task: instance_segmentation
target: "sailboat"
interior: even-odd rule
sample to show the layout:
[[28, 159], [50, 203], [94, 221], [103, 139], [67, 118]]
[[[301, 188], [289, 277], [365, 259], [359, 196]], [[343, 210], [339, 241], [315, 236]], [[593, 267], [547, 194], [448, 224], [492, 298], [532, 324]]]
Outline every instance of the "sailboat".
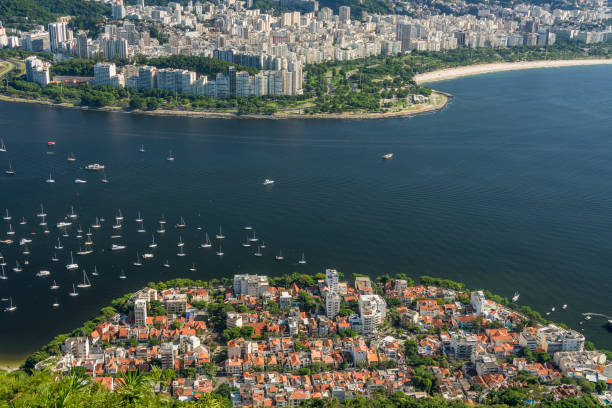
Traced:
[[46, 181], [46, 183], [51, 184], [51, 183], [55, 183], [55, 180], [53, 178], [51, 173], [49, 173], [49, 177]]
[[27, 222], [24, 216], [23, 215], [21, 222], [20, 220], [20, 225], [26, 225], [27, 223]]
[[265, 249], [267, 247], [265, 243], [265, 241], [262, 241], [261, 245], [260, 246], [261, 249]]
[[562, 307], [563, 310], [567, 309], [568, 305], [566, 304], [565, 303]]
[[179, 236], [179, 242], [177, 243], [177, 247], [183, 247], [184, 245], [183, 241], [182, 240], [182, 236]]
[[1, 269], [1, 273], [0, 278], [2, 280], [7, 280], [8, 278], [5, 273], [4, 265], [0, 265]]
[[105, 170], [103, 170], [101, 181], [103, 183], [109, 183], [109, 181], [106, 175]]
[[9, 214], [9, 212], [7, 208], [6, 211], [4, 218], [3, 216], [3, 219], [8, 221], [12, 219], [12, 218]]
[[168, 260], [166, 260], [166, 261], [163, 265], [163, 267], [168, 268], [170, 268], [170, 265]]
[[59, 250], [63, 249], [63, 247], [61, 243], [60, 239], [58, 236], [58, 241], [56, 245], [53, 247], [57, 250]]
[[258, 242], [259, 239], [256, 236], [256, 234], [254, 230], [253, 232], [253, 236], [249, 238], [249, 241], [252, 242]]
[[111, 246], [111, 250], [115, 251], [118, 250], [122, 250], [126, 248], [126, 246], [124, 245], [116, 244], [112, 244]]
[[200, 246], [203, 248], [208, 248], [212, 247], [208, 233], [205, 233], [205, 240]]
[[223, 250], [222, 249], [221, 241], [219, 239], [218, 245], [218, 249], [216, 253], [217, 256], [223, 256], [224, 254]]
[[94, 266], [94, 271], [92, 272], [92, 276], [99, 276], [99, 271], [98, 273], [97, 268], [98, 267]]
[[41, 202], [40, 209], [41, 207], [41, 212], [37, 214], [37, 218], [38, 217], [44, 218], [47, 215], [44, 210], [43, 204]]
[[188, 269], [192, 272], [196, 272], [197, 268], [196, 270], [195, 264], [191, 264], [193, 265]]
[[56, 297], [53, 304], [52, 302], [52, 307], [57, 308], [61, 305], [59, 303]]
[[17, 306], [13, 304], [13, 300], [11, 296], [10, 298], [10, 305], [4, 309], [6, 313], [7, 312], [12, 312], [16, 310], [17, 308]]
[[142, 263], [140, 259], [139, 253], [137, 253], [137, 257], [135, 262], [133, 262], [133, 265], [136, 266], [142, 266]]
[[15, 233], [15, 231], [13, 229], [12, 224], [9, 224], [9, 231], [6, 232], [7, 235], [14, 235]]
[[77, 215], [74, 210], [74, 206], [71, 206], [71, 210], [67, 217], [71, 219], [76, 219], [77, 217]]
[[217, 239], [224, 239], [225, 237], [225, 235], [223, 235], [221, 225], [219, 228], [219, 231], [217, 235], [216, 236]]
[[279, 254], [277, 256], [276, 254], [276, 258], [275, 256], [276, 260], [280, 260], [279, 261], [284, 259], [284, 256], [282, 254], [282, 250], [279, 250]]
[[258, 246], [257, 250], [254, 254], [254, 256], [260, 257], [264, 255], [262, 254], [260, 246]]
[[125, 279], [128, 277], [125, 274], [124, 270], [122, 268], [121, 272], [121, 276], [120, 274], [119, 279]]
[[23, 255], [30, 255], [30, 251], [28, 246], [29, 245], [25, 244], [22, 252]]
[[78, 284], [77, 287], [80, 288], [87, 288], [91, 287], [91, 284], [85, 270], [83, 270], [83, 282]]
[[10, 176], [15, 175], [15, 171], [14, 170], [12, 167], [12, 164], [9, 160], [9, 167], [6, 171], [5, 169], [5, 174], [10, 175]]
[[1, 252], [0, 255], [0, 265], [5, 266], [7, 265], [6, 261], [3, 256]]
[[73, 255], [73, 254], [74, 253], [70, 252], [71, 261], [70, 263], [66, 265], [66, 269], [69, 270], [71, 270], [78, 269], [79, 265], [78, 264], [74, 262]]
[[183, 249], [183, 246], [180, 246], [179, 249], [179, 253], [178, 251], [177, 256], [182, 257], [186, 256], [186, 254]]
[[139, 226], [137, 232], [141, 233], [145, 233], [146, 231], [144, 227], [144, 225], [142, 221], [139, 224]]
[[60, 261], [59, 260], [59, 259], [56, 254], [57, 253], [54, 253], [51, 259], [51, 261], [56, 262]]
[[511, 300], [513, 301], [511, 302], [515, 302], [518, 301], [519, 297], [520, 297], [520, 293], [519, 292], [515, 292]]
[[7, 148], [6, 147], [3, 139], [0, 139], [0, 152], [6, 152], [7, 150]]
[[46, 213], [45, 215], [43, 215], [40, 223], [38, 224], [41, 226], [46, 226], [47, 224], [45, 217], [46, 217]]
[[174, 161], [174, 157], [171, 149], [169, 152], [169, 155], [166, 160], [169, 161]]
[[241, 244], [243, 248], [244, 247], [247, 248], [251, 246], [249, 239], [249, 237], [247, 236], [245, 241]]
[[74, 153], [71, 152], [67, 159], [67, 161], [71, 162], [75, 162], [76, 161], [76, 157], [75, 157]]
[[152, 241], [149, 245], [149, 248], [156, 248], [157, 246], [157, 244], [155, 240], [155, 236], [153, 234], [152, 236]]
[[111, 227], [114, 229], [120, 229], [122, 228], [122, 224], [121, 224], [120, 220], [117, 220], [116, 224], [115, 224]]
[[305, 264], [307, 263], [305, 257], [304, 253], [303, 252], [301, 258], [298, 262], [298, 264]]
[[139, 150], [139, 152], [144, 153], [145, 151], [144, 145], [142, 143]]
[[161, 233], [159, 234], [165, 233], [165, 229], [164, 226], [165, 222], [161, 221], [159, 221], [160, 225], [158, 231], [157, 229], [157, 233]]
[[142, 219], [141, 213], [139, 210], [138, 213], [136, 220], [135, 218], [135, 222], [139, 223], [143, 222], [143, 217]]
[[52, 290], [56, 290], [60, 288], [60, 287], [56, 282], [54, 279], [52, 286], [51, 284], [50, 289]]
[[78, 296], [78, 292], [76, 292], [76, 288], [74, 283], [72, 284], [73, 288], [72, 292], [69, 293], [69, 296], [74, 297]]
[[92, 228], [97, 229], [101, 228], [101, 226], [100, 221], [98, 217], [96, 217], [95, 221], [91, 226]]
[[12, 268], [13, 272], [19, 273], [17, 272], [22, 272], [22, 269], [20, 264], [18, 260], [16, 260], [16, 264], [14, 268], [13, 269]]
[[185, 228], [186, 226], [186, 224], [182, 215], [180, 218], [180, 220], [178, 224], [176, 224], [176, 228]]
[[122, 214], [121, 209], [118, 209], [118, 212], [115, 218], [116, 218], [117, 221], [122, 221], [124, 218]]
[[252, 226], [248, 225], [243, 228], [246, 230], [252, 230]]

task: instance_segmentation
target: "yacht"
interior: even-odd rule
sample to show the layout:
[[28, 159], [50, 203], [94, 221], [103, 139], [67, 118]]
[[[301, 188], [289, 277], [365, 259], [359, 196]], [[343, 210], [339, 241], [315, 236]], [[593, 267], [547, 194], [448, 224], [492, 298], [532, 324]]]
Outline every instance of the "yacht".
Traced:
[[111, 250], [115, 251], [116, 250], [122, 250], [126, 248], [126, 246], [124, 245], [113, 244], [112, 243]]
[[181, 215], [180, 220], [178, 224], [176, 224], [176, 228], [185, 228], [186, 226], [186, 224], [183, 217]]
[[139, 152], [144, 153], [145, 151], [144, 145], [142, 143], [139, 150]]
[[135, 262], [133, 262], [133, 265], [136, 266], [142, 266], [142, 262], [141, 262], [139, 254], [137, 252], [137, 257]]
[[59, 236], [57, 242], [57, 244], [53, 247], [57, 250], [59, 250], [63, 249], [63, 247], [61, 243]]
[[143, 253], [143, 259], [151, 259], [155, 256], [154, 255], [153, 253]]
[[217, 239], [224, 239], [225, 237], [225, 236], [222, 232], [222, 228], [220, 225], [219, 230], [219, 231], [217, 235], [216, 236]]
[[179, 236], [179, 242], [177, 243], [177, 247], [183, 247], [184, 245], [183, 241], [182, 240], [182, 236]]
[[517, 302], [520, 296], [520, 293], [519, 292], [515, 292], [511, 300], [513, 301], [511, 302]]
[[120, 274], [119, 279], [125, 279], [128, 277], [125, 274], [124, 270], [122, 268], [121, 272], [121, 276]]
[[158, 244], [157, 244], [155, 240], [155, 236], [153, 234], [152, 236], [152, 241], [149, 245], [149, 248], [156, 248]]
[[54, 279], [52, 286], [51, 284], [49, 288], [52, 290], [56, 290], [60, 288], [60, 287], [56, 282]]
[[270, 179], [265, 179], [263, 183], [264, 186], [271, 185], [275, 183], [275, 181]]
[[185, 254], [182, 246], [180, 247], [179, 248], [179, 253], [178, 251], [177, 256], [182, 257], [186, 256], [186, 254]]
[[385, 160], [391, 159], [393, 157], [393, 153], [388, 153], [384, 155], [381, 157]]
[[172, 152], [170, 149], [169, 154], [169, 156], [165, 159], [168, 161], [174, 161], [174, 157]]
[[284, 256], [282, 254], [282, 250], [279, 250], [279, 254], [277, 256], [276, 254], [276, 258], [275, 256], [276, 260], [280, 260], [279, 261], [284, 259]]
[[7, 152], [7, 148], [6, 147], [3, 139], [0, 139], [0, 152]]
[[205, 233], [205, 240], [200, 246], [203, 248], [208, 248], [212, 247], [208, 233]]
[[19, 262], [19, 261], [16, 260], [16, 264], [15, 267], [12, 268], [13, 272], [19, 273], [17, 272], [22, 272], [22, 268]]
[[46, 183], [51, 184], [51, 183], [55, 183], [55, 181], [52, 177], [52, 175], [50, 172], [49, 177], [46, 181]]
[[8, 208], [7, 210], [6, 208], [5, 217], [4, 215], [3, 219], [8, 221], [12, 219], [12, 218], [9, 214]]
[[260, 257], [264, 255], [262, 254], [260, 246], [258, 246], [257, 250], [254, 254], [254, 256]]
[[38, 277], [45, 277], [50, 275], [51, 274], [49, 270], [41, 270], [35, 275]]
[[74, 297], [78, 296], [78, 292], [76, 292], [76, 288], [74, 282], [73, 284], [73, 288], [72, 292], [69, 293], [69, 296]]
[[74, 262], [73, 255], [73, 254], [74, 253], [70, 252], [71, 261], [70, 263], [66, 265], [66, 269], [69, 270], [71, 270], [78, 269], [79, 265], [78, 264]]
[[83, 282], [78, 284], [77, 287], [80, 288], [87, 288], [91, 287], [91, 284], [85, 270], [83, 270]]
[[92, 276], [99, 276], [99, 271], [98, 273], [97, 268], [98, 267], [94, 266], [94, 271], [92, 272]]
[[74, 153], [71, 152], [67, 159], [67, 161], [71, 162], [75, 162], [76, 161], [76, 157], [75, 157]]
[[194, 272], [196, 272], [197, 268], [196, 270], [195, 264], [191, 264], [193, 265], [189, 268], [189, 271]]
[[298, 264], [305, 264], [308, 262], [306, 262], [304, 253], [303, 252], [301, 258], [298, 262]]
[[13, 304], [13, 300], [11, 296], [10, 301], [10, 305], [4, 309], [6, 313], [7, 312], [12, 312], [16, 310], [17, 308], [17, 306]]
[[104, 170], [105, 166], [98, 163], [92, 163], [94, 164], [89, 164], [85, 166], [85, 170], [93, 171], [97, 171]]
[[83, 184], [87, 183], [87, 181], [83, 179], [78, 178], [73, 181], [77, 184]]
[[9, 166], [7, 170], [5, 170], [5, 174], [10, 176], [15, 175], [15, 172], [13, 168], [12, 169], [12, 164], [9, 160]]
[[0, 265], [1, 269], [0, 279], [2, 280], [6, 280], [9, 278], [6, 275], [4, 267], [4, 265]]
[[219, 241], [218, 245], [218, 249], [216, 253], [217, 256], [223, 256], [224, 254], [224, 253], [222, 249], [221, 241]]
[[566, 307], [569, 305], [565, 304], [562, 306], [563, 311], [564, 310], [568, 308]]
[[52, 307], [57, 308], [61, 305], [59, 303], [57, 299], [57, 297], [54, 302], [53, 304], [52, 302]]
[[163, 267], [168, 268], [170, 268], [170, 265], [167, 259], [166, 261], [163, 265]]
[[98, 217], [96, 217], [95, 221], [91, 226], [92, 228], [97, 229], [101, 228], [101, 226], [100, 221]]

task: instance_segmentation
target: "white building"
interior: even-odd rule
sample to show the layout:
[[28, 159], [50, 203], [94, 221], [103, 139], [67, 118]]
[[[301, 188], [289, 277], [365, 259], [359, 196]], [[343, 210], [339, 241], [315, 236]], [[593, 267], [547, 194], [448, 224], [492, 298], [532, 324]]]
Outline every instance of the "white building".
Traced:
[[381, 324], [386, 316], [386, 304], [383, 298], [379, 295], [361, 295], [359, 299], [359, 308], [362, 328], [362, 332], [366, 334], [375, 332], [377, 326]]
[[325, 299], [326, 311], [326, 315], [328, 319], [332, 319], [339, 314], [341, 301], [340, 295], [336, 292], [329, 292]]
[[482, 315], [486, 304], [486, 299], [484, 295], [483, 291], [473, 291], [472, 293], [471, 291], [470, 303], [471, 305], [474, 309], [476, 314], [478, 315]]
[[336, 269], [326, 269], [325, 274], [325, 283], [330, 292], [338, 292], [339, 275]]
[[145, 327], [147, 318], [147, 301], [144, 299], [137, 299], [135, 302], [134, 307], [135, 325], [138, 327]]
[[34, 56], [26, 58], [25, 62], [26, 66], [26, 77], [28, 81], [38, 83], [39, 85], [44, 87], [50, 83], [50, 79], [49, 72], [50, 64], [41, 60]]

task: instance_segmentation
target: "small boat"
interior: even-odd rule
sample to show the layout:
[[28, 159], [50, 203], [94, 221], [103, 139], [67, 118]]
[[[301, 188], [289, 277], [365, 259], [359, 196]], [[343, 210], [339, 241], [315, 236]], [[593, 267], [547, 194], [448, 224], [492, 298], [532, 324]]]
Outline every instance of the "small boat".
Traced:
[[10, 305], [3, 310], [6, 312], [12, 312], [16, 310], [17, 310], [17, 306], [13, 304], [13, 300], [11, 296], [10, 301]]
[[53, 304], [52, 302], [52, 307], [57, 308], [61, 305], [59, 303], [57, 299], [57, 297], [54, 302]]
[[116, 216], [115, 217], [116, 220], [118, 221], [122, 221], [124, 218], [120, 209], [118, 209], [118, 212]]
[[5, 217], [4, 215], [3, 219], [8, 221], [12, 219], [12, 218], [9, 214], [8, 208], [7, 210], [6, 208]]
[[19, 224], [22, 225], [26, 225], [27, 223], [26, 219], [24, 218], [26, 217], [22, 217], [22, 219]]
[[152, 259], [154, 256], [154, 254], [152, 253], [144, 253], [143, 255], [143, 259]]
[[248, 235], [246, 239], [241, 245], [241, 246], [247, 248], [251, 246], [251, 244], [249, 240], [249, 239]]
[[260, 246], [261, 249], [265, 249], [267, 247], [265, 243], [265, 242], [262, 241], [261, 245]]
[[75, 162], [76, 161], [76, 157], [75, 157], [74, 153], [71, 152], [67, 159], [67, 161], [71, 162]]
[[52, 286], [51, 284], [49, 288], [52, 290], [56, 290], [60, 288], [60, 287], [56, 282], [54, 279]]
[[66, 265], [66, 269], [69, 270], [71, 270], [78, 269], [79, 265], [78, 264], [74, 262], [73, 255], [73, 254], [74, 253], [70, 252], [71, 261], [70, 263]]
[[191, 264], [193, 265], [189, 268], [189, 271], [194, 272], [196, 272], [197, 268], [196, 270], [195, 264]]
[[110, 182], [109, 181], [106, 175], [105, 170], [103, 170], [102, 179], [101, 177], [101, 182], [106, 184]]
[[45, 277], [50, 275], [51, 274], [49, 270], [41, 270], [35, 275], [38, 277]]
[[565, 304], [562, 306], [563, 311], [564, 310], [568, 308], [566, 307], [569, 305]]
[[122, 268], [121, 272], [121, 276], [120, 274], [119, 279], [125, 279], [128, 277], [125, 274], [124, 270]]
[[248, 239], [251, 242], [258, 242], [259, 239], [256, 236], [256, 234], [254, 230], [253, 232], [253, 236]]
[[224, 251], [223, 253], [221, 242], [219, 241], [218, 245], [219, 245], [218, 249], [216, 253], [217, 256], [222, 256], [224, 255]]
[[9, 231], [6, 232], [7, 235], [15, 235], [15, 231], [13, 229], [12, 224], [9, 224]]
[[98, 217], [96, 217], [95, 221], [91, 226], [91, 228], [97, 229], [101, 228], [101, 226], [100, 221]]
[[60, 239], [58, 236], [58, 241], [56, 245], [53, 247], [57, 250], [59, 250], [63, 249], [63, 247], [61, 243]]
[[170, 150], [169, 153], [168, 157], [165, 159], [168, 161], [174, 161], [175, 159], [173, 155], [172, 150]]
[[222, 227], [220, 225], [219, 230], [219, 231], [217, 235], [216, 236], [217, 239], [224, 239], [225, 237], [225, 236], [222, 231]]
[[50, 172], [49, 177], [46, 181], [46, 183], [51, 184], [51, 183], [55, 183], [55, 180], [53, 178], [51, 173]]
[[91, 284], [85, 270], [83, 270], [83, 282], [78, 284], [77, 287], [80, 288], [87, 288], [91, 287]]
[[184, 251], [182, 246], [179, 247], [179, 253], [178, 251], [177, 256], [182, 257], [186, 256], [186, 253]]
[[12, 169], [12, 164], [9, 160], [9, 166], [7, 170], [5, 170], [5, 174], [10, 176], [15, 175], [15, 172], [13, 168]]
[[262, 254], [260, 246], [258, 246], [257, 250], [254, 254], [254, 256], [260, 257], [264, 255]]
[[246, 230], [252, 230], [252, 226], [248, 225], [243, 228]]
[[517, 302], [520, 296], [520, 293], [519, 292], [515, 292], [511, 300], [513, 301], [511, 302]]
[[139, 151], [139, 152], [144, 153], [145, 151], [144, 145], [141, 144]]
[[179, 242], [177, 243], [177, 247], [183, 247], [184, 245], [183, 241], [182, 240], [182, 236], [179, 236]]
[[72, 292], [69, 293], [69, 296], [74, 297], [78, 296], [78, 291], [77, 293], [75, 285], [73, 282], [73, 288]]
[[178, 224], [176, 224], [176, 228], [185, 228], [186, 226], [186, 224], [183, 217], [181, 215], [180, 220]]
[[136, 220], [135, 218], [135, 222], [140, 223], [144, 221], [141, 215], [141, 213], [139, 210], [138, 213]]
[[37, 218], [38, 217], [44, 218], [47, 215], [44, 210], [43, 204], [41, 202], [40, 209], [41, 207], [41, 212], [37, 214]]
[[205, 241], [199, 246], [203, 248], [208, 248], [212, 247], [212, 246], [208, 233], [205, 233]]
[[9, 278], [6, 275], [4, 267], [4, 265], [0, 265], [1, 269], [0, 280], [6, 280]]
[[275, 181], [270, 179], [265, 179], [263, 183], [264, 186], [271, 185], [275, 183]]
[[97, 268], [98, 267], [94, 266], [94, 271], [92, 272], [92, 276], [99, 276], [99, 271], [98, 273]]
[[115, 251], [118, 250], [122, 250], [126, 248], [126, 246], [124, 245], [112, 244], [111, 246], [111, 250]]
[[74, 210], [74, 206], [71, 206], [71, 210], [70, 213], [66, 216], [71, 219], [76, 219], [78, 217]]
[[163, 265], [163, 267], [168, 268], [170, 268], [170, 265], [167, 259], [166, 261]]
[[305, 257], [304, 253], [303, 252], [301, 258], [298, 262], [298, 264], [305, 264], [307, 263]]
[[556, 310], [555, 306], [554, 308], [553, 306], [551, 309], [552, 312], [555, 312]]
[[152, 241], [149, 245], [149, 248], [156, 248], [158, 245], [155, 240], [155, 236], [153, 234], [152, 237]]
[[281, 260], [285, 259], [284, 258], [283, 253], [282, 255], [282, 250], [279, 250], [279, 254], [277, 255], [276, 255], [275, 259], [280, 261]]
[[387, 153], [382, 156], [382, 159], [387, 160], [392, 158], [393, 157], [393, 153]]
[[78, 178], [73, 181], [77, 184], [83, 184], [87, 183], [87, 181], [83, 179]]
[[3, 139], [0, 139], [0, 152], [7, 152], [7, 148], [6, 147]]
[[587, 315], [585, 318], [585, 320], [589, 320], [593, 317], [591, 315]]
[[22, 254], [25, 255], [29, 255], [30, 253], [30, 251], [28, 245], [26, 244], [23, 249]]
[[139, 254], [137, 252], [137, 257], [135, 262], [133, 262], [133, 265], [136, 266], [142, 266], [142, 262], [141, 262]]
[[56, 254], [57, 253], [54, 253], [51, 259], [51, 261], [56, 262], [60, 261], [59, 260], [59, 259]]
[[92, 163], [94, 164], [90, 164], [86, 165], [84, 169], [86, 170], [93, 171], [99, 171], [104, 170], [105, 166], [98, 163]]
[[48, 141], [47, 144], [49, 146], [55, 146], [56, 142], [54, 141]]
[[18, 272], [22, 272], [22, 269], [20, 264], [19, 261], [16, 260], [16, 263], [15, 267], [12, 268], [13, 272], [20, 273]]

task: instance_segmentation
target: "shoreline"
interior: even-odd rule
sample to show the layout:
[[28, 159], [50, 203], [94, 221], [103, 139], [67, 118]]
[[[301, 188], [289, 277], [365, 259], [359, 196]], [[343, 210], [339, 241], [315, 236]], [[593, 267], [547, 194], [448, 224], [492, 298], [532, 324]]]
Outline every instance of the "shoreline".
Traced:
[[134, 110], [126, 110], [120, 107], [112, 107], [92, 108], [84, 106], [79, 106], [67, 103], [56, 103], [45, 100], [32, 99], [2, 94], [0, 94], [0, 101], [19, 103], [26, 103], [46, 105], [56, 107], [77, 109], [90, 111], [109, 112], [154, 116], [167, 116], [216, 119], [266, 119], [273, 120], [296, 119], [350, 119], [354, 120], [369, 119], [381, 119], [399, 117], [408, 117], [416, 115], [434, 112], [444, 109], [452, 99], [452, 95], [444, 92], [437, 91], [433, 91], [431, 95], [443, 98], [440, 104], [420, 104], [414, 105], [409, 108], [401, 109], [396, 111], [371, 113], [357, 112], [331, 113], [308, 114], [300, 113], [278, 112], [272, 115], [254, 114], [243, 114], [241, 115], [231, 112], [193, 111], [187, 110], [169, 110], [159, 109], [154, 111]]
[[515, 62], [506, 62], [463, 66], [438, 70], [415, 75], [414, 80], [419, 84], [455, 79], [461, 77], [508, 71], [545, 68], [556, 68], [578, 66], [601, 65], [612, 65], [612, 59], [580, 59], [576, 60], [547, 60]]

